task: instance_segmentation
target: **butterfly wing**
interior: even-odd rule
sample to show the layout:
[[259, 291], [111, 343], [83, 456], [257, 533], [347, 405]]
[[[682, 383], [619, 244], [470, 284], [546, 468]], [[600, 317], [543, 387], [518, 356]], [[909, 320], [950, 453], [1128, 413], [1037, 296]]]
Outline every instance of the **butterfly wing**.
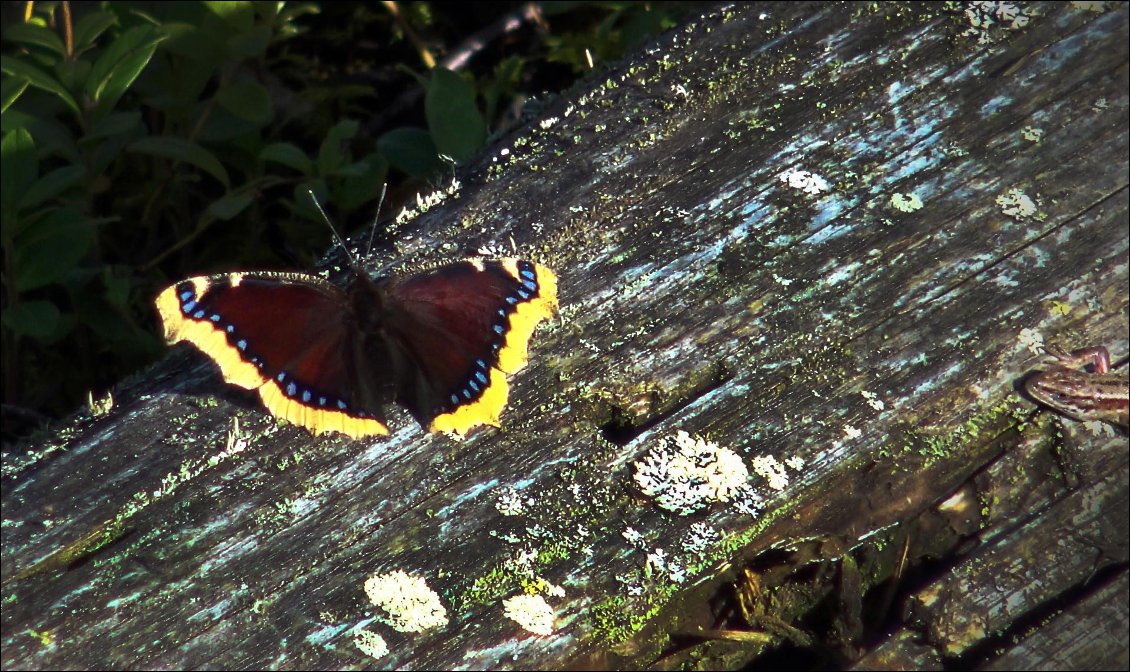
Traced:
[[397, 376], [400, 385], [397, 397], [429, 430], [462, 434], [480, 424], [496, 425], [509, 393], [506, 375], [520, 370], [527, 362], [529, 342], [538, 323], [553, 316], [557, 309], [556, 278], [550, 269], [526, 260], [508, 258], [496, 260], [468, 260], [400, 280], [384, 288], [385, 328], [391, 350], [400, 354], [413, 365]]
[[386, 362], [362, 361], [371, 356], [358, 344], [354, 319], [344, 291], [316, 276], [281, 273], [238, 273], [189, 278], [165, 289], [155, 301], [169, 342], [188, 341], [217, 363], [226, 382], [257, 391], [269, 413], [305, 427], [316, 433], [339, 431], [355, 438], [389, 433], [380, 408], [383, 397], [392, 398], [395, 386], [391, 380], [357, 384], [358, 379], [386, 367]]

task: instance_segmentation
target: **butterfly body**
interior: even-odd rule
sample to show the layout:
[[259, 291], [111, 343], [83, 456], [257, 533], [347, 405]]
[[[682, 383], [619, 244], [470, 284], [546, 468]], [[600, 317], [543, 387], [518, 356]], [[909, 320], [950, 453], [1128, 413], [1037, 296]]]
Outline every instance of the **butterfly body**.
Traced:
[[345, 290], [317, 276], [293, 273], [238, 273], [190, 278], [168, 287], [155, 300], [169, 342], [188, 341], [217, 363], [226, 382], [258, 392], [268, 412], [317, 432], [337, 431], [355, 437], [389, 433], [382, 407], [395, 400], [430, 430], [462, 434], [479, 424], [496, 425], [508, 396], [507, 376], [525, 366], [529, 341], [537, 324], [557, 312], [556, 277], [548, 268], [526, 260], [507, 258], [494, 260], [466, 260], [408, 277], [373, 279], [356, 272]]

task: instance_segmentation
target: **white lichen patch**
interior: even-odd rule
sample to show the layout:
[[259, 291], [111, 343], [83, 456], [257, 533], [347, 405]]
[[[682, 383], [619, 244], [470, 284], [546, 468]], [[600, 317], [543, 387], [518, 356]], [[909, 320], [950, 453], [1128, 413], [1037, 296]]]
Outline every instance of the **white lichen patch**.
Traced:
[[517, 246], [513, 236], [509, 236], [509, 247], [502, 243], [492, 242], [482, 245], [476, 250], [476, 254], [483, 257], [498, 258], [510, 256], [517, 256]]
[[400, 569], [382, 574], [375, 574], [367, 579], [364, 585], [364, 589], [372, 604], [384, 610], [385, 615], [378, 619], [401, 632], [421, 632], [447, 624], [447, 613], [438, 596], [427, 584], [424, 578], [410, 575]]
[[812, 172], [794, 168], [783, 172], [778, 175], [778, 179], [794, 189], [800, 190], [808, 194], [816, 195], [829, 190], [829, 186], [826, 180], [820, 176]]
[[1103, 13], [1107, 8], [1109, 2], [1101, 1], [1089, 1], [1075, 0], [1070, 3], [1073, 8], [1079, 11], [1084, 11], [1096, 13]]
[[667, 437], [646, 453], [642, 459], [634, 463], [635, 471], [634, 480], [643, 493], [653, 498], [661, 508], [682, 515], [688, 515], [715, 502], [727, 502], [736, 498], [741, 491], [747, 487], [748, 471], [741, 458], [735, 452], [699, 438], [695, 439], [684, 431], [678, 431], [674, 437]]
[[503, 487], [499, 491], [495, 504], [496, 509], [502, 516], [516, 516], [524, 514], [526, 510], [526, 502], [514, 488], [508, 487]]
[[555, 598], [565, 598], [565, 591], [563, 587], [552, 583], [542, 578], [539, 578], [540, 583], [544, 590], [545, 594]]
[[360, 629], [354, 632], [354, 643], [362, 653], [374, 659], [378, 660], [384, 657], [389, 651], [386, 641], [378, 634], [365, 629]]
[[1019, 30], [1027, 26], [1034, 15], [1034, 11], [1027, 7], [1022, 8], [1011, 2], [983, 1], [969, 2], [964, 12], [969, 27], [963, 32], [961, 36], [972, 36], [977, 38], [979, 44], [987, 44], [993, 41], [992, 31], [994, 26], [1000, 26], [1001, 29], [1011, 31]]
[[747, 483], [739, 490], [734, 502], [733, 507], [738, 511], [754, 518], [756, 518], [760, 512], [763, 502], [763, 498]]
[[885, 404], [875, 393], [865, 390], [860, 392], [870, 407], [877, 411], [881, 411], [885, 409]]
[[555, 612], [542, 595], [535, 595], [519, 594], [503, 601], [505, 615], [527, 631], [542, 636], [549, 636], [554, 633]]
[[1021, 134], [1024, 139], [1038, 144], [1042, 139], [1044, 135], [1044, 130], [1042, 129], [1030, 126], [1027, 126], [1022, 129]]
[[804, 467], [806, 463], [804, 459], [798, 455], [794, 455], [786, 458], [785, 463], [787, 466], [795, 471], [801, 471]]
[[1018, 335], [1018, 343], [1029, 351], [1032, 355], [1041, 355], [1045, 350], [1044, 340], [1042, 335], [1038, 330], [1027, 328], [1023, 328]]
[[764, 456], [758, 456], [753, 459], [753, 472], [759, 475], [766, 479], [768, 487], [779, 492], [788, 486], [789, 477], [785, 468], [773, 455], [766, 455]]
[[1104, 436], [1114, 438], [1117, 434], [1112, 425], [1100, 420], [1089, 420], [1082, 423], [1083, 427], [1091, 434], [1095, 436]]
[[720, 541], [720, 532], [705, 522], [700, 521], [692, 524], [682, 544], [682, 550], [689, 553], [696, 554], [702, 554], [715, 545]]
[[923, 204], [921, 199], [915, 193], [896, 193], [891, 195], [890, 202], [891, 207], [902, 212], [913, 212], [922, 208]]
[[994, 200], [1002, 208], [1002, 213], [1015, 219], [1021, 220], [1033, 216], [1037, 211], [1037, 207], [1034, 201], [1020, 190], [1014, 188], [999, 196]]
[[849, 439], [856, 439], [862, 436], [862, 431], [855, 427], [851, 425], [846, 425], [843, 427], [845, 436]]
[[675, 558], [669, 558], [666, 551], [662, 547], [658, 547], [646, 555], [642, 568], [643, 578], [649, 582], [656, 581], [660, 576], [675, 583], [683, 583], [687, 577], [686, 569], [681, 561]]

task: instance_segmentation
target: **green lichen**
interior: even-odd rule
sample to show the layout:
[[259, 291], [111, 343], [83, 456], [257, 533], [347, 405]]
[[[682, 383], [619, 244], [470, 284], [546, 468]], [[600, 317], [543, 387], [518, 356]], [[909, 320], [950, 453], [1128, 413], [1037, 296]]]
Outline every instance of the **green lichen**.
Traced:
[[640, 598], [630, 600], [619, 595], [611, 596], [592, 608], [590, 615], [593, 635], [605, 645], [614, 645], [628, 640], [656, 618], [680, 587], [677, 583], [664, 583]]
[[1022, 424], [1025, 413], [1010, 399], [1005, 399], [983, 410], [976, 412], [957, 428], [945, 434], [928, 434], [916, 427], [907, 431], [902, 442], [892, 446], [885, 446], [879, 453], [886, 457], [897, 458], [901, 456], [916, 456], [924, 459], [924, 462], [910, 462], [901, 468], [908, 470], [920, 470], [957, 455], [964, 455], [970, 447], [983, 443], [982, 434], [989, 430], [999, 430], [1002, 426]]
[[514, 591], [520, 579], [513, 569], [505, 563], [497, 563], [485, 574], [476, 578], [470, 587], [452, 600], [452, 611], [458, 613], [474, 605], [485, 605], [494, 603], [504, 595]]

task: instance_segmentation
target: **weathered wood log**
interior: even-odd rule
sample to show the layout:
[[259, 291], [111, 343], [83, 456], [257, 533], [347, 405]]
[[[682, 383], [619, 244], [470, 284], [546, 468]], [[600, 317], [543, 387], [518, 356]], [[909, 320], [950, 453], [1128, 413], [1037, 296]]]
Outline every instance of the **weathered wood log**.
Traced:
[[[716, 7], [555, 102], [464, 173], [462, 191], [401, 230], [394, 269], [510, 241], [559, 273], [561, 318], [535, 336], [531, 365], [514, 379], [501, 430], [481, 429], [463, 441], [425, 433], [403, 414], [393, 416], [393, 436], [360, 442], [279, 425], [221, 383], [204, 359], [186, 350], [119, 388], [109, 414], [78, 417], [24, 454], [3, 456], [3, 668], [182, 667], [291, 668], [743, 665], [819, 654], [839, 665], [1124, 666], [1127, 651], [1128, 439], [1039, 411], [1016, 391], [1041, 342], [1077, 347], [1102, 343], [1120, 357], [1128, 351], [1128, 6], [1093, 12], [1070, 3], [946, 11], [941, 5], [773, 3]], [[733, 496], [684, 516], [657, 506], [635, 475], [673, 454], [678, 431], [705, 438], [755, 471]], [[392, 614], [366, 597], [367, 578], [398, 570], [423, 578], [444, 609], [444, 625], [407, 633], [412, 614]], [[528, 592], [553, 609], [552, 634], [533, 634], [505, 615], [504, 600]], [[714, 483], [741, 473], [721, 458]], [[660, 499], [672, 509], [691, 494], [669, 490]]]

